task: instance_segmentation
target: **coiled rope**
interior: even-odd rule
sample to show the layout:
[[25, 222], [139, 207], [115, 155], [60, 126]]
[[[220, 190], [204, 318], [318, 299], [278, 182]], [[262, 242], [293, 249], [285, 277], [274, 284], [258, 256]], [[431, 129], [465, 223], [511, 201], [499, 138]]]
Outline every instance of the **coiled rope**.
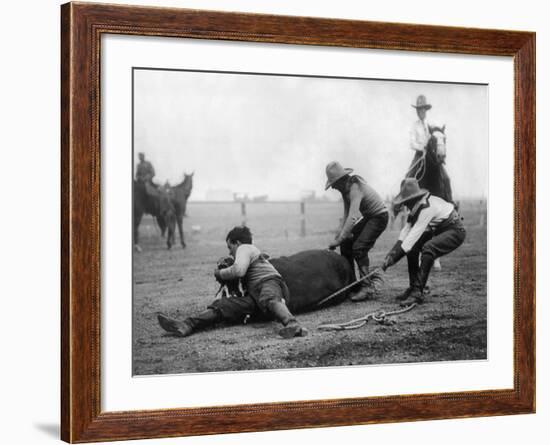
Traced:
[[368, 314], [362, 317], [341, 323], [319, 325], [318, 329], [327, 331], [348, 330], [358, 329], [367, 324], [370, 319], [380, 324], [387, 324], [390, 322], [386, 318], [404, 313], [414, 309], [417, 305], [416, 301], [408, 306], [402, 309], [387, 312], [383, 311], [376, 311]]
[[426, 170], [426, 164], [425, 160], [426, 156], [426, 151], [424, 151], [422, 155], [410, 166], [406, 173], [404, 177], [407, 178], [412, 171], [416, 168], [418, 164], [421, 164], [418, 170], [415, 174], [414, 176], [418, 181], [422, 180], [425, 174]]

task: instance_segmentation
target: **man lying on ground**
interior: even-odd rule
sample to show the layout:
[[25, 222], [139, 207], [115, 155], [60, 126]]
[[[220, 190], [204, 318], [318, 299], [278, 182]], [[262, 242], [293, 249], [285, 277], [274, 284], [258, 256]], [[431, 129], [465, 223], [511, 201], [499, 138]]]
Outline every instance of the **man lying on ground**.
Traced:
[[161, 327], [168, 332], [185, 337], [200, 329], [210, 326], [220, 321], [240, 322], [258, 313], [272, 317], [284, 326], [279, 330], [279, 335], [284, 338], [298, 337], [307, 335], [307, 330], [303, 328], [289, 310], [285, 301], [289, 299], [289, 292], [286, 284], [276, 269], [252, 242], [252, 235], [248, 227], [234, 227], [227, 235], [226, 241], [230, 254], [234, 259], [234, 263], [228, 267], [221, 269], [216, 268], [214, 274], [217, 280], [221, 282], [240, 280], [245, 291], [244, 295], [237, 297], [217, 299], [204, 311], [180, 321], [172, 319], [163, 314], [158, 314], [158, 320]]

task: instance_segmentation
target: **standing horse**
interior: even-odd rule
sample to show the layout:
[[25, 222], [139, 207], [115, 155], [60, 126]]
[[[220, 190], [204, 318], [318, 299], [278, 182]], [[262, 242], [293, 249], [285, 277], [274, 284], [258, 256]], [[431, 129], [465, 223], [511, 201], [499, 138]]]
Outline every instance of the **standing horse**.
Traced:
[[420, 187], [426, 189], [432, 194], [454, 204], [450, 180], [445, 168], [446, 150], [446, 145], [445, 124], [441, 127], [428, 127], [431, 135], [426, 147], [425, 153], [414, 162], [406, 176], [417, 178]]
[[139, 226], [144, 214], [149, 214], [154, 217], [161, 231], [163, 237], [167, 229], [168, 230], [167, 241], [167, 246], [169, 250], [174, 243], [175, 233], [175, 228], [176, 212], [168, 194], [159, 189], [156, 189], [154, 186], [141, 181], [133, 181], [134, 196], [133, 205], [133, 239], [136, 250], [141, 251], [139, 244]]
[[190, 174], [184, 173], [184, 180], [179, 184], [170, 188], [170, 200], [175, 212], [175, 218], [178, 228], [182, 248], [186, 247], [183, 230], [183, 218], [186, 214], [186, 209], [187, 201], [191, 193], [193, 185], [193, 180], [194, 172]]

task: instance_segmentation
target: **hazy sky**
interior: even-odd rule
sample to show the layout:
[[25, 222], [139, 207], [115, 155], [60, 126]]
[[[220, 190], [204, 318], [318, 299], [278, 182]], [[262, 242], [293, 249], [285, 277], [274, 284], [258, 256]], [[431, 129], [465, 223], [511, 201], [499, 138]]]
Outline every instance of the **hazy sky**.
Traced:
[[[134, 70], [134, 155], [142, 151], [156, 168], [156, 181], [161, 183], [168, 179], [173, 185], [181, 180], [184, 172], [195, 171], [192, 199], [203, 200], [208, 190], [225, 189], [253, 196], [267, 194], [272, 199], [297, 199], [306, 191], [315, 190], [319, 197], [324, 193], [325, 165], [335, 159], [359, 173], [384, 196], [397, 193], [399, 184], [413, 157], [413, 151], [409, 149], [409, 129], [417, 117], [413, 105], [418, 94], [425, 94], [433, 107], [428, 113], [428, 121], [446, 125], [447, 141], [447, 166], [455, 197], [478, 197], [487, 195], [488, 145], [488, 91], [487, 86], [345, 79], [149, 70]], [[337, 192], [328, 191], [328, 196], [337, 197]]]

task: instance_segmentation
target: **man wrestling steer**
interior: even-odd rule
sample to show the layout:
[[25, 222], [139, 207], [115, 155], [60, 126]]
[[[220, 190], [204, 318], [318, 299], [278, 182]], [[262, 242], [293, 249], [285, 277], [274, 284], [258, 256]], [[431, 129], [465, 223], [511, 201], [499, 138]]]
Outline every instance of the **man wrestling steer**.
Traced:
[[279, 273], [275, 268], [252, 242], [252, 235], [248, 227], [234, 227], [225, 238], [230, 254], [234, 259], [233, 265], [221, 269], [217, 268], [213, 273], [219, 282], [229, 282], [240, 279], [245, 292], [242, 296], [218, 299], [211, 303], [205, 311], [180, 321], [174, 320], [162, 314], [158, 314], [158, 320], [161, 327], [167, 331], [185, 337], [200, 329], [204, 328], [222, 320], [234, 322], [241, 322], [247, 318], [259, 312], [272, 317], [284, 326], [279, 330], [279, 335], [284, 338], [298, 337], [307, 335], [307, 330], [303, 328], [289, 310], [285, 301], [289, 299], [289, 292], [286, 284]]
[[[387, 209], [379, 194], [360, 176], [351, 174], [354, 170], [347, 168], [343, 168], [340, 163], [333, 161], [326, 166], [327, 181], [324, 189], [332, 188], [340, 192], [344, 206], [344, 214], [341, 227], [335, 238], [329, 245], [329, 249], [334, 249], [339, 246], [342, 255], [349, 261], [352, 269], [356, 261], [361, 278], [369, 273], [369, 253], [377, 240], [387, 227], [389, 218]], [[376, 293], [376, 288], [372, 281], [364, 280], [360, 285], [357, 290], [351, 298], [353, 302], [358, 302], [373, 298]]]

